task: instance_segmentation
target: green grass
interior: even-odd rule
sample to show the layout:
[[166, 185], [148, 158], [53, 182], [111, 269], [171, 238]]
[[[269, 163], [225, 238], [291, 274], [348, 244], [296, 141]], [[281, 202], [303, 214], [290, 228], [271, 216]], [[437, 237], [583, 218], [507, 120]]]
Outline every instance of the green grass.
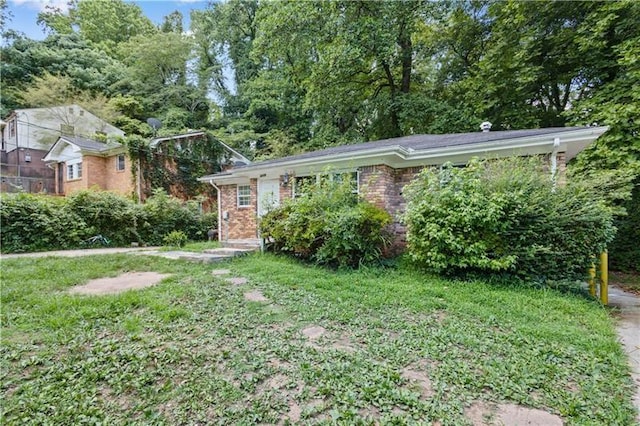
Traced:
[[[373, 269], [359, 272], [333, 272], [266, 255], [252, 255], [221, 264], [207, 265], [128, 255], [111, 255], [80, 258], [8, 259], [2, 260], [2, 424], [152, 423], [157, 424], [273, 424], [287, 418], [297, 406], [301, 423], [371, 424], [375, 422], [397, 424], [428, 423], [438, 420], [445, 425], [471, 424], [463, 412], [473, 401], [510, 402], [543, 409], [562, 416], [568, 425], [634, 424], [629, 370], [606, 309], [583, 297], [546, 290], [493, 287], [482, 282], [466, 283], [425, 276], [410, 271]], [[115, 276], [126, 271], [154, 271], [173, 274], [155, 287], [108, 296], [73, 296], [66, 289], [96, 277]], [[428, 397], [401, 373], [407, 367], [424, 370], [432, 384]], [[248, 277], [249, 283], [237, 287], [210, 273], [213, 268], [230, 268], [233, 276]], [[317, 341], [309, 342], [300, 332], [312, 324], [328, 330]], [[243, 293], [260, 289], [269, 303], [246, 302]]]
[[210, 241], [200, 242], [191, 241], [186, 243], [183, 247], [179, 248], [167, 246], [161, 248], [161, 251], [170, 251], [177, 250], [193, 252], [200, 253], [210, 249], [220, 248], [221, 244], [217, 241], [213, 241], [209, 242]]

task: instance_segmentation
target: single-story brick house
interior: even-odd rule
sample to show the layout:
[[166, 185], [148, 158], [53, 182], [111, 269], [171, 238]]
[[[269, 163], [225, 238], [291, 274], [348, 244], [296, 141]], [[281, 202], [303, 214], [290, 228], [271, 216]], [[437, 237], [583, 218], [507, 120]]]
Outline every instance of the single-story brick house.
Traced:
[[[200, 180], [211, 184], [218, 190], [219, 235], [221, 241], [248, 240], [259, 241], [257, 226], [259, 218], [265, 213], [265, 205], [279, 204], [282, 200], [296, 196], [296, 184], [301, 181], [317, 178], [326, 173], [351, 173], [357, 182], [359, 193], [366, 199], [385, 209], [395, 218], [404, 211], [406, 202], [403, 197], [403, 189], [424, 167], [437, 166], [448, 162], [461, 165], [466, 164], [472, 157], [544, 156], [549, 159], [550, 172], [554, 174], [563, 174], [567, 162], [592, 143], [606, 131], [608, 127], [575, 127], [504, 131], [490, 131], [485, 127], [482, 132], [438, 135], [416, 135], [342, 146], [271, 160], [240, 165], [220, 173], [204, 176]], [[403, 238], [405, 229], [396, 219], [393, 227], [400, 243]]]

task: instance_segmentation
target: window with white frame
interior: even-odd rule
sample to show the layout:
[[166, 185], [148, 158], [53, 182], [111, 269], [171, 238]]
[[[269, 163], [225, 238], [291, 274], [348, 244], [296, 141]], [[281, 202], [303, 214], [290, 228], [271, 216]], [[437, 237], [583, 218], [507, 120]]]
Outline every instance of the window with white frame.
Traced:
[[125, 154], [118, 154], [116, 158], [116, 170], [119, 171], [124, 171], [125, 169]]
[[76, 160], [71, 162], [67, 162], [67, 180], [71, 180], [78, 179], [82, 177], [82, 161], [80, 160]]
[[237, 203], [238, 207], [250, 207], [251, 203], [251, 192], [250, 185], [237, 185]]

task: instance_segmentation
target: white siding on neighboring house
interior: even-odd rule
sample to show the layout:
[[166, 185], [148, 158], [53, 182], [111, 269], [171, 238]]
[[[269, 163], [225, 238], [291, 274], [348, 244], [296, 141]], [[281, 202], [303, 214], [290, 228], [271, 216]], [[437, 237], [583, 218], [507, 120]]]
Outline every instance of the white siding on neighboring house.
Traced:
[[55, 107], [26, 109], [15, 110], [13, 114], [6, 118], [7, 124], [4, 129], [5, 151], [11, 151], [17, 147], [38, 150], [48, 150], [62, 134], [72, 133], [79, 136], [89, 137], [98, 132], [113, 136], [125, 136], [124, 132], [77, 105], [68, 105]]

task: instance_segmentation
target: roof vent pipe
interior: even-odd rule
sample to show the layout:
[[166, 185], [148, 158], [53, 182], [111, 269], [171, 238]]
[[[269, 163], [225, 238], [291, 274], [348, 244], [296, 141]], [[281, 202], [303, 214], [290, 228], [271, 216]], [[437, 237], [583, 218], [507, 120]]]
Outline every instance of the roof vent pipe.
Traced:
[[481, 123], [480, 127], [483, 133], [484, 132], [489, 132], [492, 126], [492, 123], [485, 121], [486, 122]]

